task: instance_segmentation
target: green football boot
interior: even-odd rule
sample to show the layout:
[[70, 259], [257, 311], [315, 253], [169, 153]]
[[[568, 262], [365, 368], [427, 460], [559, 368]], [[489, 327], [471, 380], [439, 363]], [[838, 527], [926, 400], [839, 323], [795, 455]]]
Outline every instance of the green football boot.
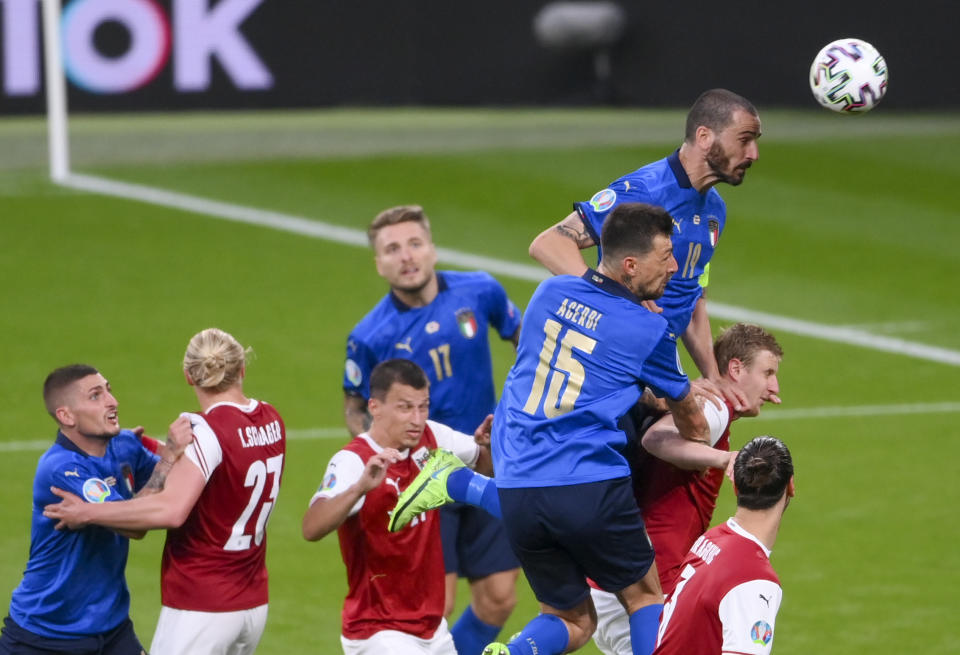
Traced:
[[500, 642], [494, 642], [487, 645], [481, 655], [511, 655], [507, 645]]
[[454, 502], [447, 493], [446, 485], [448, 476], [455, 470], [466, 466], [458, 457], [448, 450], [437, 448], [431, 452], [420, 472], [411, 483], [398, 497], [397, 504], [390, 516], [388, 524], [388, 532], [396, 532], [409, 524], [414, 517], [424, 512]]

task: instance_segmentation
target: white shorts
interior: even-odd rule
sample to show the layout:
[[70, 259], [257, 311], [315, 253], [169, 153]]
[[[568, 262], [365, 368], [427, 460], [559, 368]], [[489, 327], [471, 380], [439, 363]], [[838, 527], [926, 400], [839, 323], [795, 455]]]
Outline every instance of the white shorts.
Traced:
[[163, 605], [150, 649], [151, 655], [253, 655], [265, 628], [268, 605], [263, 605], [252, 609], [227, 612], [205, 612], [175, 609]]
[[385, 630], [377, 633], [369, 638], [360, 640], [347, 639], [341, 635], [341, 643], [345, 655], [383, 655], [388, 653], [392, 655], [458, 655], [448, 628], [446, 620], [442, 619], [440, 625], [433, 636], [428, 639], [423, 639], [407, 633], [393, 630]]
[[591, 595], [597, 612], [598, 622], [597, 628], [593, 636], [594, 641], [599, 650], [606, 655], [632, 655], [629, 618], [627, 612], [615, 594], [597, 589], [591, 588]]

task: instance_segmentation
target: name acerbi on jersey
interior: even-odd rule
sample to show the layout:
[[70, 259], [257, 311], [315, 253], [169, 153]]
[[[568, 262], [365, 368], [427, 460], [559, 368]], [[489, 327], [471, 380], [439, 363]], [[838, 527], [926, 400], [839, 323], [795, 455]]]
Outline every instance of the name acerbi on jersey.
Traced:
[[248, 426], [242, 430], [238, 428], [238, 435], [244, 448], [269, 445], [277, 442], [281, 440], [283, 436], [279, 421], [276, 420], [264, 426]]
[[560, 306], [555, 314], [580, 326], [590, 330], [596, 330], [597, 325], [603, 314], [594, 309], [576, 301], [564, 298]]

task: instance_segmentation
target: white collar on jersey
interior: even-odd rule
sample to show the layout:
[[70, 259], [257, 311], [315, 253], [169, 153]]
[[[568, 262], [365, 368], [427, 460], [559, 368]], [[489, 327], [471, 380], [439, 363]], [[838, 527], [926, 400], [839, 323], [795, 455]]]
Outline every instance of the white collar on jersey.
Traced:
[[[376, 454], [383, 451], [384, 447], [380, 446], [374, 439], [370, 437], [369, 433], [365, 432], [357, 436], [369, 444]], [[409, 456], [410, 450], [409, 448], [398, 451], [400, 455], [401, 460], [405, 459]]]
[[204, 414], [207, 414], [215, 408], [222, 406], [232, 406], [246, 413], [250, 413], [256, 409], [259, 403], [256, 399], [251, 399], [247, 405], [242, 405], [226, 401], [219, 402], [212, 405], [205, 410]]
[[751, 540], [761, 547], [768, 558], [770, 557], [772, 550], [768, 549], [761, 541], [752, 534], [743, 528], [736, 522], [735, 518], [731, 517], [726, 522], [729, 528], [741, 536], [750, 540]]

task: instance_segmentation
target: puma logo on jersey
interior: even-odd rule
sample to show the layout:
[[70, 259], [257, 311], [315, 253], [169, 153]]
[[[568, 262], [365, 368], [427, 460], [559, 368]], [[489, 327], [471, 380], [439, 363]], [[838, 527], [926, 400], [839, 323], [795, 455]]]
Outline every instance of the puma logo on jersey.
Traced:
[[404, 343], [399, 342], [395, 344], [395, 348], [399, 350], [406, 350], [412, 354], [413, 352], [411, 344], [411, 337], [407, 337]]
[[390, 485], [394, 486], [397, 491], [397, 492], [399, 496], [400, 491], [398, 481], [400, 479], [393, 480], [395, 479], [385, 478], [385, 482]]
[[764, 601], [766, 604], [769, 609], [770, 603], [770, 598], [761, 594], [759, 594], [760, 599]]
[[75, 477], [79, 477], [79, 473], [76, 469], [72, 471], [65, 471], [64, 474], [65, 477], [71, 477], [71, 476]]

